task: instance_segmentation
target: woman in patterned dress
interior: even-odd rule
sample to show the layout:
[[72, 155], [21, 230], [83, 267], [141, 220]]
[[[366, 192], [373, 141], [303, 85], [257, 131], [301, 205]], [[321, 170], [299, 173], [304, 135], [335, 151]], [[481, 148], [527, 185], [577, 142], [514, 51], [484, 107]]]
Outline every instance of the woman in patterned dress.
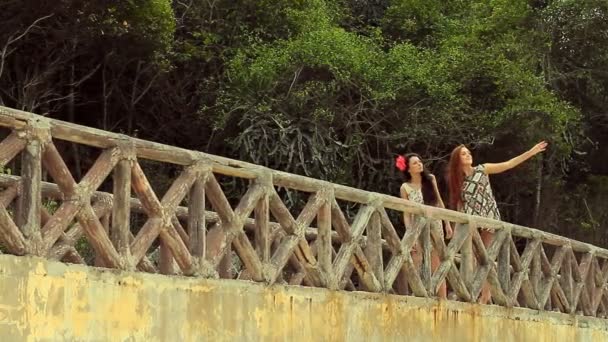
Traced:
[[[425, 169], [423, 164], [419, 155], [412, 153], [403, 156], [398, 156], [396, 160], [396, 167], [403, 173], [404, 181], [400, 189], [401, 197], [407, 200], [423, 204], [445, 208], [444, 204], [439, 193], [435, 176], [431, 174]], [[432, 222], [431, 229], [432, 234], [438, 239], [444, 239], [443, 225], [441, 221], [436, 220]], [[431, 253], [431, 269], [433, 272], [440, 266], [440, 259], [434, 248]], [[439, 287], [437, 295], [441, 298], [446, 298], [446, 285], [444, 281]], [[404, 221], [407, 227], [412, 227], [412, 220], [409, 214], [404, 213]], [[445, 237], [450, 238], [452, 234], [452, 227], [447, 223]], [[415, 263], [421, 265], [420, 255], [414, 255]], [[419, 250], [415, 245], [414, 250]]]
[[[470, 150], [463, 145], [458, 146], [452, 151], [448, 167], [448, 180], [451, 208], [465, 213], [498, 220], [501, 218], [491, 187], [488, 175], [501, 173], [515, 167], [539, 153], [545, 151], [547, 143], [543, 140], [524, 153], [507, 161], [499, 163], [487, 163], [474, 166]], [[480, 235], [486, 247], [490, 244], [493, 234], [490, 230], [480, 229]], [[486, 282], [478, 303], [486, 304], [490, 299], [490, 289]]]

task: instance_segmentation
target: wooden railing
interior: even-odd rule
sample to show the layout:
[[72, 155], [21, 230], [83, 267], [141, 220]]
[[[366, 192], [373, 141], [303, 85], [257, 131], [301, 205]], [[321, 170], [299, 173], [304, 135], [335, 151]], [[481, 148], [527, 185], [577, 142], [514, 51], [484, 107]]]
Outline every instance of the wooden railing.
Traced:
[[[55, 260], [121, 269], [214, 278], [238, 278], [273, 284], [277, 283], [321, 287], [337, 290], [357, 290], [434, 298], [441, 283], [446, 283], [452, 299], [476, 303], [485, 284], [489, 284], [493, 303], [507, 307], [520, 307], [604, 317], [608, 315], [608, 251], [591, 245], [526, 227], [417, 204], [394, 197], [273, 170], [252, 164], [151, 142], [60, 121], [0, 106], [0, 126], [6, 129], [6, 137], [0, 144], [0, 166], [5, 172], [0, 175], [0, 246], [5, 253], [39, 256]], [[100, 150], [100, 155], [80, 180], [75, 180], [56, 144], [66, 142]], [[153, 189], [142, 165], [149, 160], [173, 165], [182, 170], [161, 198]], [[218, 179], [226, 176], [239, 179], [246, 191], [234, 207]], [[448, 243], [431, 232], [431, 224], [435, 219], [453, 223], [454, 235]], [[296, 192], [308, 200], [296, 216], [285, 203], [285, 191]], [[477, 227], [489, 228], [495, 232], [492, 242], [485, 247]], [[442, 262], [433, 272], [430, 259], [434, 250]], [[413, 215], [412, 227], [403, 227], [402, 213]], [[411, 256], [416, 244], [421, 263]], [[82, 256], [82, 250], [93, 250], [93, 258]], [[99, 191], [100, 186], [112, 191]], [[357, 215], [349, 215], [354, 208]]]

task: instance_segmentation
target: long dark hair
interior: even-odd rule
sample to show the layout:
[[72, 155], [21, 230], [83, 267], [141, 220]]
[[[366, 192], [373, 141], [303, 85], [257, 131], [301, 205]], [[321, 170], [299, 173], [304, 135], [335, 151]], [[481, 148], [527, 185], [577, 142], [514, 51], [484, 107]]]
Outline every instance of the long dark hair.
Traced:
[[449, 162], [447, 168], [447, 177], [449, 192], [449, 200], [450, 208], [454, 210], [458, 210], [462, 203], [462, 188], [464, 181], [464, 174], [460, 154], [461, 150], [466, 146], [462, 145], [459, 145], [452, 151]]
[[[432, 178], [426, 167], [424, 167], [421, 176], [421, 187], [423, 198], [425, 204], [435, 206], [438, 201], [433, 185]], [[422, 158], [418, 154], [414, 153], [409, 153], [404, 156], [399, 156], [396, 158], [403, 157], [405, 160], [405, 168], [396, 167], [402, 172], [404, 182], [411, 182], [411, 176], [409, 172], [410, 160], [413, 157], [417, 157], [422, 163]]]

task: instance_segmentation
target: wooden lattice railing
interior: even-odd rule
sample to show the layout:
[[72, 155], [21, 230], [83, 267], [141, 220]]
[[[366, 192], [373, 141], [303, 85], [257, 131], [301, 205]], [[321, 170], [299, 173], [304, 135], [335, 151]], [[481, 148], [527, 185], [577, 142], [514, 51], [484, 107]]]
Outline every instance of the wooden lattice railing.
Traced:
[[[434, 297], [441, 283], [446, 282], [452, 299], [469, 302], [477, 302], [485, 282], [490, 285], [493, 304], [605, 317], [608, 313], [608, 250], [529, 228], [417, 204], [390, 196], [361, 190], [273, 170], [247, 163], [164, 145], [68, 123], [0, 106], [0, 126], [6, 129], [5, 139], [0, 143], [0, 165], [5, 171], [0, 177], [0, 246], [4, 252], [16, 255], [34, 255], [65, 262], [80, 263], [119, 269], [203, 277], [246, 279], [269, 284], [277, 283], [430, 297]], [[101, 150], [101, 154], [78, 182], [70, 172], [56, 144], [67, 142]], [[182, 170], [161, 198], [154, 190], [141, 166], [146, 160], [171, 164]], [[231, 205], [219, 179], [227, 176], [238, 180], [246, 191], [236, 206]], [[447, 243], [430, 232], [432, 220], [452, 222], [455, 236]], [[308, 198], [297, 216], [284, 202], [286, 190]], [[485, 248], [477, 227], [484, 227], [495, 231], [493, 242]], [[432, 249], [439, 254], [441, 265], [432, 273], [430, 260]], [[403, 227], [402, 213], [412, 214], [413, 227]], [[416, 263], [411, 252], [416, 242], [423, 261]], [[83, 250], [93, 250], [93, 259], [82, 256]], [[110, 191], [99, 191], [102, 186]]]

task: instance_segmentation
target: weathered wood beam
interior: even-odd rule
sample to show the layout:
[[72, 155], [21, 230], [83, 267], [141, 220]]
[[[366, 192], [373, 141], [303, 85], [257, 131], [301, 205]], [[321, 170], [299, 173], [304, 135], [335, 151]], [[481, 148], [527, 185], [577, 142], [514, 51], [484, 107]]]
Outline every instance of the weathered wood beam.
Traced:
[[30, 248], [29, 253], [40, 256], [43, 254], [41, 243], [42, 239], [40, 231], [40, 208], [42, 204], [41, 189], [40, 183], [42, 178], [42, 163], [41, 158], [43, 145], [39, 139], [31, 139], [27, 144], [22, 154], [22, 168], [21, 172], [22, 176], [22, 190], [20, 194], [15, 214], [15, 222], [21, 229], [25, 238], [30, 241]]
[[112, 241], [121, 257], [126, 263], [131, 264], [130, 240], [129, 236], [130, 230], [130, 213], [131, 185], [131, 168], [132, 160], [125, 159], [118, 162], [114, 171], [113, 180], [113, 196], [112, 221], [110, 235]]
[[411, 254], [414, 245], [423, 229], [427, 224], [428, 220], [423, 217], [416, 217], [414, 221], [414, 226], [410, 229], [408, 229], [400, 243], [401, 247], [399, 252], [394, 254], [389, 261], [384, 273], [385, 281], [384, 288], [391, 288], [400, 271], [402, 271], [406, 274], [409, 285], [416, 296], [424, 297], [429, 296], [425, 286], [420, 277], [417, 265], [414, 264]]
[[0, 169], [5, 169], [3, 168], [20, 153], [25, 147], [27, 142], [24, 138], [26, 134], [25, 132], [18, 132], [14, 131], [0, 143]]

